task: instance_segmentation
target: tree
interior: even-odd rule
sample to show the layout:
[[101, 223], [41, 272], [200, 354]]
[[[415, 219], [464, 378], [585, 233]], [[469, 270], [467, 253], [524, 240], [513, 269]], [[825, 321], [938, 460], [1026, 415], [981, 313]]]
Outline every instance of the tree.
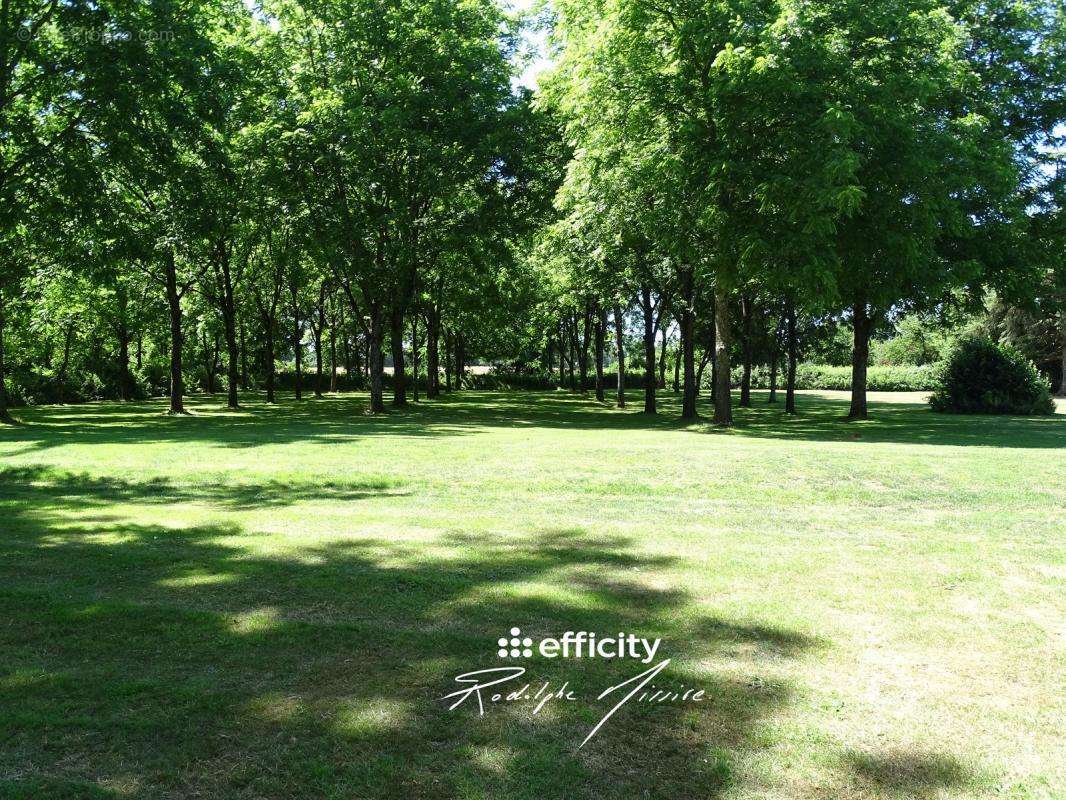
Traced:
[[499, 38], [504, 22], [496, 5], [486, 0], [461, 4], [442, 4], [411, 0], [369, 3], [358, 0], [336, 0], [322, 4], [279, 3], [273, 10], [279, 23], [279, 47], [298, 68], [285, 73], [284, 104], [278, 120], [288, 171], [315, 226], [315, 236], [330, 253], [326, 259], [357, 318], [367, 316], [371, 362], [371, 411], [382, 412], [382, 351], [386, 326], [390, 327], [394, 374], [394, 405], [405, 405], [404, 317], [416, 293], [426, 233], [451, 212], [453, 194], [490, 174], [496, 154], [492, 139], [509, 95], [508, 40]]
[[988, 89], [967, 50], [966, 30], [934, 3], [916, 5], [903, 15], [896, 2], [836, 4], [808, 16], [810, 36], [840, 42], [841, 59], [831, 70], [842, 77], [832, 91], [857, 162], [856, 179], [863, 198], [853, 214], [841, 223], [837, 236], [840, 293], [850, 307], [854, 338], [851, 419], [867, 417], [865, 388], [870, 336], [875, 326], [891, 308], [920, 307], [936, 302], [950, 288], [980, 280], [983, 259], [969, 244], [983, 238], [984, 228], [1019, 215], [1015, 150], [1001, 123], [1003, 110], [986, 101]]
[[56, 172], [68, 146], [77, 144], [84, 108], [76, 99], [71, 80], [83, 55], [77, 39], [70, 34], [79, 26], [95, 21], [95, 8], [49, 0], [5, 0], [0, 17], [0, 190], [0, 423], [11, 423], [5, 380], [4, 343], [5, 305], [27, 266], [25, 262], [26, 224], [33, 219], [34, 202], [45, 185], [45, 175]]

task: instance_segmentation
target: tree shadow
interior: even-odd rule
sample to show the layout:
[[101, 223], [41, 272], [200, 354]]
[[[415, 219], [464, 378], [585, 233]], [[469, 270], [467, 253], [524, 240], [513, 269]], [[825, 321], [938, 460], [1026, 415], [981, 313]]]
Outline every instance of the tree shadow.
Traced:
[[[421, 553], [380, 538], [352, 538], [309, 545], [292, 554], [272, 555], [244, 543], [254, 533], [227, 521], [182, 528], [141, 524], [107, 515], [77, 516], [119, 493], [124, 502], [155, 503], [146, 484], [103, 482], [81, 475], [38, 473], [22, 485], [0, 482], [0, 576], [0, 792], [19, 797], [134, 796], [434, 798], [547, 798], [716, 797], [735, 783], [731, 761], [760, 745], [756, 732], [763, 717], [789, 702], [794, 687], [769, 679], [757, 686], [728, 677], [729, 648], [738, 643], [768, 659], [795, 658], [823, 643], [799, 632], [703, 614], [683, 591], [656, 589], [634, 577], [635, 567], [668, 568], [672, 558], [639, 554], [625, 537], [593, 535], [581, 529], [545, 529], [503, 539], [457, 530]], [[607, 709], [595, 694], [648, 668], [633, 661], [529, 659], [528, 681], [577, 689], [580, 700], [552, 702], [536, 715], [527, 703], [493, 704], [482, 717], [469, 702], [450, 712], [441, 699], [461, 672], [502, 665], [495, 640], [516, 626], [529, 636], [558, 636], [568, 629], [663, 638], [661, 656], [673, 659], [659, 683], [705, 689], [703, 704], [625, 705], [584, 749], [576, 747]], [[222, 489], [206, 496], [212, 502], [229, 503]]]
[[1066, 415], [1034, 417], [935, 414], [923, 403], [871, 399], [869, 421], [845, 422], [848, 403], [843, 394], [803, 393], [799, 399], [799, 415], [784, 415], [783, 404], [767, 405], [764, 392], [753, 392], [752, 408], [734, 408], [735, 426], [725, 432], [709, 423], [712, 410], [706, 397], [699, 398], [700, 422], [681, 422], [679, 398], [668, 392], [659, 396], [659, 415], [644, 415], [636, 405], [638, 393], [631, 393], [632, 406], [622, 411], [582, 394], [566, 392], [500, 392], [464, 391], [378, 416], [366, 416], [363, 395], [335, 395], [299, 402], [290, 399], [272, 406], [253, 393], [243, 398], [244, 409], [228, 412], [216, 398], [190, 398], [191, 417], [175, 418], [164, 415], [162, 402], [93, 404], [23, 409], [26, 425], [0, 430], [0, 441], [22, 446], [19, 455], [70, 444], [208, 443], [219, 448], [249, 448], [303, 441], [345, 445], [382, 434], [395, 437], [453, 437], [499, 428], [539, 428], [618, 431], [677, 430], [759, 439], [1045, 449], [1066, 448]]
[[925, 403], [871, 400], [868, 420], [857, 422], [844, 421], [849, 403], [841, 397], [828, 394], [805, 393], [798, 400], [799, 415], [784, 415], [782, 406], [769, 406], [760, 393], [753, 392], [753, 407], [738, 410], [736, 434], [756, 438], [794, 440], [884, 443], [1038, 449], [1058, 449], [1066, 447], [1066, 416], [1059, 414], [1052, 416], [959, 415], [935, 413]]
[[846, 767], [851, 790], [867, 795], [886, 795], [917, 799], [938, 797], [944, 789], [973, 788], [979, 778], [952, 756], [943, 754], [906, 750], [872, 753], [849, 750], [843, 754], [842, 761]]
[[208, 502], [230, 509], [266, 508], [290, 505], [308, 500], [351, 501], [382, 496], [403, 497], [411, 495], [401, 482], [381, 478], [358, 480], [271, 480], [252, 483], [219, 483], [215, 481], [191, 484], [178, 484], [164, 476], [155, 476], [141, 481], [71, 472], [40, 465], [30, 465], [0, 469], [0, 484], [6, 484], [5, 496], [29, 502], [44, 499], [56, 500], [76, 495], [82, 506], [99, 505], [104, 506], [120, 502], [136, 502], [150, 504], [169, 504], [185, 502]]
[[62, 446], [90, 444], [203, 443], [226, 448], [249, 448], [303, 441], [333, 444], [355, 443], [366, 437], [382, 435], [421, 437], [454, 436], [469, 432], [465, 426], [451, 424], [447, 419], [429, 417], [432, 407], [424, 405], [378, 416], [367, 416], [365, 397], [357, 394], [331, 396], [297, 402], [291, 398], [269, 405], [258, 392], [242, 397], [242, 409], [230, 411], [217, 397], [191, 396], [186, 401], [187, 416], [167, 416], [165, 402], [157, 400], [129, 403], [103, 402], [66, 406], [47, 406], [19, 409], [24, 425], [0, 430], [0, 441], [23, 444], [20, 455]]

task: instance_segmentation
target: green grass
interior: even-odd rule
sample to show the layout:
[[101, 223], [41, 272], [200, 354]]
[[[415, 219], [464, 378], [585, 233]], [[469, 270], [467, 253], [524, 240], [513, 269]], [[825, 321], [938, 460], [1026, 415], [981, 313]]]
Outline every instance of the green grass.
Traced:
[[[672, 396], [658, 420], [565, 394], [466, 393], [379, 418], [364, 417], [362, 397], [343, 396], [270, 407], [250, 395], [242, 412], [226, 412], [217, 398], [192, 400], [193, 417], [167, 418], [160, 403], [23, 409], [21, 427], [0, 430], [0, 797], [419, 798], [1053, 798], [1066, 792], [1062, 767], [1066, 419], [934, 416], [913, 396], [875, 396], [870, 422], [845, 424], [846, 399], [831, 393], [802, 395], [800, 418], [788, 420], [760, 394], [731, 431], [678, 424]], [[609, 706], [594, 694], [645, 669], [627, 661], [530, 659], [530, 677], [575, 686], [584, 696], [532, 715], [527, 705], [448, 711], [440, 699], [459, 672], [500, 665], [495, 640], [515, 625], [534, 638], [576, 629], [664, 638], [659, 654], [672, 660], [660, 683], [706, 689], [702, 705], [624, 706], [585, 748], [576, 747]]]

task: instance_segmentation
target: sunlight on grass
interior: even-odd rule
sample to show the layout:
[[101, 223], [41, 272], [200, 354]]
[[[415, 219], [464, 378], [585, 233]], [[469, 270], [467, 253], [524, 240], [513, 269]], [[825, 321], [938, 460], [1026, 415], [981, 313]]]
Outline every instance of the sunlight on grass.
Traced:
[[234, 633], [242, 635], [267, 633], [276, 629], [280, 623], [281, 612], [276, 607], [266, 607], [249, 611], [243, 612], [234, 616], [230, 622], [230, 630]]
[[334, 729], [340, 734], [362, 737], [376, 735], [401, 728], [415, 716], [413, 704], [382, 699], [354, 707], [350, 706], [336, 709], [333, 720]]
[[[731, 431], [676, 423], [677, 399], [664, 396], [662, 417], [617, 411], [568, 393], [465, 393], [374, 419], [361, 415], [362, 398], [347, 396], [270, 407], [249, 395], [240, 414], [223, 413], [215, 400], [193, 399], [191, 419], [164, 417], [157, 402], [25, 409], [23, 425], [0, 435], [0, 797], [191, 796], [289, 798], [313, 784], [323, 797], [694, 798], [1048, 798], [1063, 782], [1060, 754], [1063, 596], [1066, 419], [934, 416], [917, 397], [873, 396], [872, 419], [857, 426], [841, 421], [847, 403], [832, 393], [802, 394], [798, 419], [788, 420], [759, 393]], [[623, 708], [585, 749], [575, 748], [603, 712], [592, 703], [549, 703], [536, 715], [520, 707], [449, 713], [439, 699], [462, 671], [499, 665], [495, 640], [515, 625], [534, 637], [579, 630], [661, 637], [671, 684], [705, 688], [709, 703], [693, 708]], [[592, 696], [633, 672], [606, 659], [531, 662], [529, 679], [578, 685]]]

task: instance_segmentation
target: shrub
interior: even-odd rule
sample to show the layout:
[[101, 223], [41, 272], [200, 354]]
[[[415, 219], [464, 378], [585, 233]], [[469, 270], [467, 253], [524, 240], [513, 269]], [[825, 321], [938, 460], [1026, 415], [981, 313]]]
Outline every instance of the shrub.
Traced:
[[1040, 376], [1034, 365], [1013, 348], [1002, 346], [985, 337], [965, 339], [954, 350], [938, 375], [938, 384], [929, 402], [935, 411], [957, 413], [1021, 414], [1054, 414], [1055, 408], [1047, 381]]
[[86, 372], [76, 378], [73, 396], [70, 402], [83, 402], [101, 400], [109, 397], [108, 388], [100, 377], [96, 373]]
[[75, 402], [81, 401], [68, 383], [51, 374], [43, 374], [26, 369], [13, 370], [7, 377], [7, 385], [8, 401], [12, 406], [27, 405], [31, 406]]
[[501, 390], [542, 390], [553, 389], [558, 385], [557, 376], [550, 376], [545, 372], [534, 372], [524, 373], [492, 370], [492, 372], [481, 374], [468, 373], [464, 378], [464, 387], [468, 389]]

